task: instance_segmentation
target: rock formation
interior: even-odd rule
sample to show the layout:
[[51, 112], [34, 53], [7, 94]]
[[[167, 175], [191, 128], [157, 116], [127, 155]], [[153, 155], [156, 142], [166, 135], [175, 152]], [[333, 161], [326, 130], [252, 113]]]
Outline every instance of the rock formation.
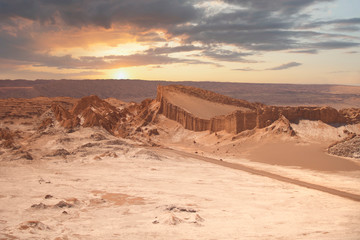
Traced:
[[13, 148], [14, 146], [14, 139], [15, 133], [14, 133], [10, 130], [6, 128], [0, 128], [0, 146], [7, 148]]
[[333, 144], [328, 147], [328, 153], [335, 155], [360, 159], [360, 135], [355, 134], [353, 133], [349, 133], [349, 136], [346, 138]]
[[155, 120], [159, 105], [155, 100], [149, 99], [144, 100], [141, 104], [133, 103], [127, 104], [127, 106], [121, 105], [121, 108], [117, 108], [106, 101], [94, 95], [84, 97], [77, 101], [69, 111], [57, 103], [51, 106], [51, 114], [47, 113], [44, 116], [39, 128], [41, 130], [53, 124], [52, 116], [64, 129], [72, 130], [80, 126], [85, 127], [101, 127], [103, 128], [113, 135], [123, 137], [128, 137], [136, 128], [145, 126], [149, 123]]
[[[168, 118], [177, 121], [187, 129], [195, 131], [203, 131], [208, 130], [215, 132], [224, 130], [228, 132], [236, 134], [243, 131], [258, 128], [263, 128], [268, 126], [278, 119], [283, 117], [293, 123], [302, 119], [313, 120], [320, 120], [325, 123], [330, 124], [343, 124], [356, 123], [360, 122], [360, 111], [357, 109], [346, 109], [338, 111], [330, 107], [287, 107], [269, 106], [259, 103], [252, 103], [242, 100], [235, 99], [208, 91], [192, 87], [187, 87], [175, 85], [168, 86], [158, 86], [157, 100], [160, 104], [159, 112]], [[178, 92], [211, 102], [218, 103], [225, 105], [232, 105], [241, 108], [229, 114], [212, 117], [211, 119], [203, 119], [196, 116], [196, 113], [191, 113], [182, 108], [171, 103], [171, 98], [169, 92]]]
[[[67, 129], [71, 129], [75, 128], [79, 126], [88, 127], [92, 127], [96, 126], [101, 127], [105, 129], [109, 132], [115, 135], [118, 125], [118, 124], [122, 122], [122, 118], [127, 117], [123, 113], [107, 102], [94, 95], [92, 95], [80, 99], [69, 111], [57, 104], [52, 105], [51, 109], [56, 119], [60, 124], [62, 126]], [[48, 118], [43, 121], [41, 126], [46, 126], [46, 124], [51, 124], [51, 122]]]
[[[139, 104], [133, 103], [125, 104], [121, 102], [118, 108], [94, 95], [82, 98], [76, 102], [70, 110], [57, 103], [52, 104], [51, 109], [52, 117], [44, 117], [40, 125], [40, 130], [53, 125], [55, 119], [62, 126], [67, 129], [74, 129], [79, 126], [86, 127], [102, 127], [115, 136], [126, 137], [138, 133], [144, 133], [143, 129], [148, 132], [148, 135], [152, 135], [156, 132], [152, 132], [146, 126], [150, 123], [156, 122], [157, 115], [162, 114], [168, 118], [176, 121], [182, 125], [186, 129], [194, 131], [204, 131], [208, 130], [212, 132], [225, 131], [231, 133], [237, 134], [243, 131], [258, 128], [265, 128], [277, 121], [293, 123], [302, 119], [320, 121], [329, 124], [348, 124], [360, 122], [360, 109], [343, 109], [339, 111], [330, 107], [291, 107], [269, 106], [259, 103], [251, 103], [244, 100], [235, 99], [202, 89], [191, 87], [176, 85], [169, 86], [159, 86], [158, 89], [156, 100], [146, 99]], [[211, 116], [207, 118], [197, 112], [195, 107], [190, 111], [191, 105], [196, 105], [197, 101], [206, 104], [203, 106], [198, 104], [198, 108], [204, 112], [204, 108], [211, 107], [213, 112]], [[182, 96], [186, 100], [188, 105], [176, 104], [182, 101]], [[292, 128], [286, 130], [292, 135], [294, 135]], [[177, 102], [173, 99], [176, 94], [178, 99]], [[225, 113], [222, 108], [229, 110]]]

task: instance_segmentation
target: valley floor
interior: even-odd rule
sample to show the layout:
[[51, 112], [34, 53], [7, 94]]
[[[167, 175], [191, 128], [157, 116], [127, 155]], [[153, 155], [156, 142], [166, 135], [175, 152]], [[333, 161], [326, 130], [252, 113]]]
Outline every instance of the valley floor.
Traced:
[[[6, 152], [0, 164], [0, 239], [186, 239], [360, 239], [360, 203], [318, 191], [224, 167], [179, 155], [164, 154], [151, 148], [141, 146], [129, 141], [119, 140], [109, 135], [104, 139], [94, 140], [93, 135], [99, 133], [105, 135], [102, 130], [82, 129], [76, 132], [59, 135], [49, 135], [46, 140], [36, 139], [31, 143], [34, 149], [38, 147], [42, 157], [32, 160], [21, 160], [5, 161]], [[74, 154], [65, 157], [45, 155], [63, 147]], [[334, 173], [333, 180], [341, 182], [342, 178]], [[358, 184], [359, 179], [355, 177], [350, 185]]]

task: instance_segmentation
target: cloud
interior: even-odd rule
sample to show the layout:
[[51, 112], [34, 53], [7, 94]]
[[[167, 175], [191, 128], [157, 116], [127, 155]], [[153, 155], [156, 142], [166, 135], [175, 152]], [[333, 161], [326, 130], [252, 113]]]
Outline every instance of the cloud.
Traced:
[[45, 55], [39, 55], [32, 58], [38, 62], [35, 66], [41, 66], [54, 67], [68, 69], [110, 69], [126, 67], [144, 66], [153, 65], [163, 65], [180, 63], [191, 64], [209, 64], [213, 65], [215, 63], [192, 59], [187, 59], [175, 58], [164, 55], [144, 54], [133, 54], [131, 55], [110, 55], [102, 57], [90, 57], [86, 56], [77, 58], [72, 57], [71, 55], [61, 56], [61, 57]]
[[171, 47], [163, 47], [151, 48], [146, 51], [147, 53], [156, 54], [167, 54], [183, 52], [189, 52], [194, 51], [201, 50], [204, 48], [191, 45], [181, 45], [183, 46]]
[[331, 2], [334, 0], [289, 0], [283, 1], [285, 0], [270, 0], [272, 1], [264, 0], [225, 0], [225, 2], [243, 7], [245, 7], [250, 9], [254, 9], [266, 11], [279, 12], [286, 15], [291, 15], [299, 12], [309, 6], [312, 5], [319, 3], [326, 2]]
[[238, 71], [247, 71], [245, 72], [250, 71], [258, 71], [260, 70], [256, 70], [251, 68], [236, 68], [238, 69], [233, 69], [231, 70]]
[[360, 46], [360, 43], [349, 42], [345, 41], [325, 41], [323, 42], [319, 42], [311, 44], [311, 45], [313, 48], [324, 49], [342, 49], [347, 48], [356, 47]]
[[282, 65], [271, 68], [265, 69], [255, 69], [247, 67], [248, 68], [241, 68], [233, 69], [231, 70], [240, 71], [261, 71], [278, 70], [283, 70], [295, 67], [302, 65], [301, 63], [293, 62], [288, 62], [290, 63], [282, 64]]
[[[137, 66], [160, 66], [170, 64], [207, 64], [221, 67], [221, 62], [239, 62], [254, 63], [259, 62], [263, 52], [286, 51], [290, 54], [316, 54], [320, 51], [336, 49], [350, 49], [360, 46], [359, 39], [343, 32], [357, 31], [360, 24], [360, 18], [313, 21], [314, 17], [311, 12], [305, 10], [312, 6], [334, 2], [332, 0], [215, 0], [219, 4], [212, 6], [211, 2], [202, 0], [124, 0], [118, 1], [106, 0], [0, 0], [0, 61], [9, 65], [34, 66], [43, 66], [70, 69], [106, 69]], [[116, 46], [120, 43], [136, 41], [149, 49], [128, 55], [105, 55], [82, 56], [71, 54], [71, 48], [84, 48], [100, 43], [111, 46]], [[267, 70], [280, 70], [301, 65], [300, 63], [292, 62]], [[333, 29], [331, 33], [321, 31], [322, 26], [329, 26]], [[239, 69], [239, 71], [259, 71], [252, 68]], [[57, 49], [63, 50], [63, 55], [55, 54]], [[165, 42], [176, 43], [175, 47], [171, 44], [163, 46]], [[186, 57], [181, 56], [186, 54], [171, 55], [176, 53], [187, 53]], [[221, 10], [216, 9], [221, 5]]]
[[359, 27], [358, 29], [357, 25], [360, 25], [360, 18], [351, 18], [347, 19], [339, 19], [327, 21], [317, 21], [306, 24], [301, 26], [301, 28], [306, 29], [323, 27], [324, 26], [328, 27], [331, 26], [338, 30], [342, 30], [347, 29], [347, 31], [358, 31]]
[[303, 50], [294, 50], [289, 52], [292, 53], [296, 53], [311, 54], [317, 54], [318, 52], [318, 50], [314, 49], [307, 49]]
[[250, 52], [245, 53], [241, 52], [226, 50], [217, 49], [213, 50], [214, 49], [207, 49], [209, 50], [205, 50], [198, 56], [204, 56], [214, 60], [220, 61], [237, 62], [249, 62], [247, 63], [253, 62], [253, 63], [257, 61], [254, 61], [248, 60], [243, 57], [245, 57], [253, 55], [253, 53], [248, 53]]
[[97, 1], [99, 0], [38, 0], [0, 0], [0, 20], [6, 20], [14, 17], [18, 17], [38, 21], [45, 24], [53, 24], [62, 22], [69, 26], [79, 27], [94, 26], [99, 26], [107, 29], [111, 28], [113, 24], [126, 24], [143, 28], [150, 28], [183, 23], [196, 18], [198, 13], [196, 8], [189, 1], [177, 0], [167, 1], [169, 0], [123, 0], [119, 1], [107, 0]]
[[291, 68], [296, 67], [302, 65], [301, 63], [293, 62], [288, 62], [290, 63], [283, 64], [279, 66], [268, 69], [266, 70], [282, 70]]
[[80, 78], [84, 78], [98, 76], [107, 76], [101, 71], [83, 71], [75, 73], [63, 73], [46, 71], [28, 70], [24, 70], [18, 69], [14, 70], [6, 69], [2, 69], [2, 74], [8, 78], [12, 78], [12, 79], [16, 78], [20, 75], [21, 76], [26, 76], [27, 79], [63, 79]]

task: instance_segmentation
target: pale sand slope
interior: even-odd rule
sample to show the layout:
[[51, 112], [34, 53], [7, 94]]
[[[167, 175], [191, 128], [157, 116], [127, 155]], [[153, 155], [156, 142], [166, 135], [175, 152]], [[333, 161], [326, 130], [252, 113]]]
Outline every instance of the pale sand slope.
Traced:
[[204, 119], [210, 119], [215, 116], [226, 115], [236, 110], [241, 110], [245, 111], [249, 109], [240, 107], [212, 102], [182, 93], [174, 92], [165, 92], [164, 95], [172, 104], [181, 108], [197, 117]]
[[293, 129], [295, 130], [298, 136], [294, 137], [284, 134], [274, 134], [264, 129], [257, 130], [241, 133], [245, 136], [238, 136], [234, 139], [232, 134], [225, 133], [225, 132], [211, 133], [207, 131], [201, 132], [192, 132], [183, 128], [173, 121], [168, 120], [164, 118], [160, 118], [158, 128], [160, 135], [154, 141], [162, 145], [178, 150], [218, 159], [229, 162], [243, 164], [247, 166], [292, 178], [360, 195], [360, 162], [356, 160], [333, 156], [326, 154], [326, 146], [345, 137], [344, 130], [360, 133], [360, 125], [333, 127], [320, 122], [302, 121], [298, 124], [292, 124]]

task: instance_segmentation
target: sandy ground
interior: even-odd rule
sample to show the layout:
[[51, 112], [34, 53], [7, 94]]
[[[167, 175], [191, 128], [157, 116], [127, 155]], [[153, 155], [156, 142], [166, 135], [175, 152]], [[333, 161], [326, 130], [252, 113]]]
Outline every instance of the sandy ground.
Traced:
[[[191, 159], [177, 156], [163, 156], [142, 147], [126, 144], [114, 146], [110, 151], [116, 153], [117, 157], [107, 156], [97, 159], [99, 152], [111, 149], [106, 145], [93, 147], [94, 153], [70, 159], [55, 157], [29, 163], [13, 162], [1, 162], [0, 235], [2, 239], [359, 239], [360, 203], [305, 188]], [[89, 132], [81, 131], [78, 137], [82, 136], [84, 143]]]
[[168, 148], [159, 148], [153, 150], [165, 154], [178, 155], [184, 157], [195, 159], [220, 166], [238, 170], [253, 174], [255, 175], [267, 177], [276, 180], [312, 189], [324, 192], [355, 201], [360, 202], [360, 194], [353, 193], [345, 191], [338, 189], [326, 187], [321, 185], [312, 183], [309, 181], [303, 181], [296, 179], [277, 174], [273, 173], [270, 171], [266, 171], [256, 168], [247, 166], [243, 164], [239, 163], [230, 162], [213, 158], [202, 156], [195, 154]]
[[[349, 239], [358, 240], [360, 235], [360, 203], [326, 193], [202, 161], [183, 155], [163, 153], [129, 140], [118, 139], [98, 128], [84, 128], [72, 133], [67, 133], [58, 127], [43, 133], [36, 132], [32, 126], [21, 122], [8, 126], [24, 132], [23, 138], [19, 139], [22, 149], [29, 151], [35, 159], [29, 160], [19, 158], [9, 150], [2, 149], [0, 157], [0, 239], [49, 239], [53, 240], [78, 239]], [[169, 120], [157, 123], [161, 138], [168, 146], [194, 154], [211, 156], [231, 162], [238, 162], [258, 169], [301, 180], [355, 193], [359, 190], [360, 172], [351, 170], [321, 171], [314, 169], [296, 166], [281, 165], [246, 159], [256, 147], [252, 144], [261, 138], [265, 143], [270, 139], [289, 141], [289, 137], [268, 135], [263, 132], [258, 132], [248, 137], [246, 142], [242, 137], [233, 141], [232, 137], [223, 133], [191, 133]], [[310, 141], [318, 141], [317, 134], [304, 131], [311, 122], [298, 125], [297, 131], [310, 147]], [[328, 129], [324, 126], [327, 132], [335, 131], [330, 136], [335, 139], [342, 129]], [[293, 146], [302, 146], [305, 142], [295, 138]], [[62, 155], [57, 153], [63, 148], [70, 154]], [[241, 146], [249, 146], [249, 151], [241, 155], [244, 150]]]
[[217, 116], [230, 114], [236, 110], [242, 110], [246, 111], [246, 108], [239, 107], [217, 103], [212, 102], [185, 94], [176, 92], [166, 92], [165, 96], [173, 105], [178, 106], [183, 109], [192, 114], [202, 119], [210, 119], [213, 117]]
[[[354, 125], [337, 127], [333, 127], [320, 122], [302, 121], [297, 124], [292, 124], [293, 129], [297, 132], [297, 137], [289, 137], [289, 135], [271, 133], [263, 129], [242, 133], [242, 136], [235, 136], [222, 132], [215, 133], [203, 132], [199, 132], [195, 133], [184, 129], [179, 125], [173, 121], [169, 121], [161, 117], [159, 127], [160, 136], [157, 140], [159, 144], [178, 150], [224, 161], [232, 163], [238, 163], [253, 168], [299, 180], [345, 191], [356, 194], [360, 194], [360, 162], [357, 160], [330, 155], [326, 153], [326, 147], [332, 143], [346, 137], [344, 130], [360, 133], [360, 125]], [[173, 129], [171, 132], [167, 129]]]
[[250, 150], [249, 159], [251, 160], [268, 164], [287, 166], [305, 166], [309, 169], [323, 171], [360, 171], [360, 165], [353, 161], [345, 159], [340, 157], [328, 155], [324, 151], [325, 146], [318, 144], [307, 145], [295, 144], [291, 142], [274, 142], [270, 143], [267, 143], [261, 146], [261, 150], [257, 149]]

